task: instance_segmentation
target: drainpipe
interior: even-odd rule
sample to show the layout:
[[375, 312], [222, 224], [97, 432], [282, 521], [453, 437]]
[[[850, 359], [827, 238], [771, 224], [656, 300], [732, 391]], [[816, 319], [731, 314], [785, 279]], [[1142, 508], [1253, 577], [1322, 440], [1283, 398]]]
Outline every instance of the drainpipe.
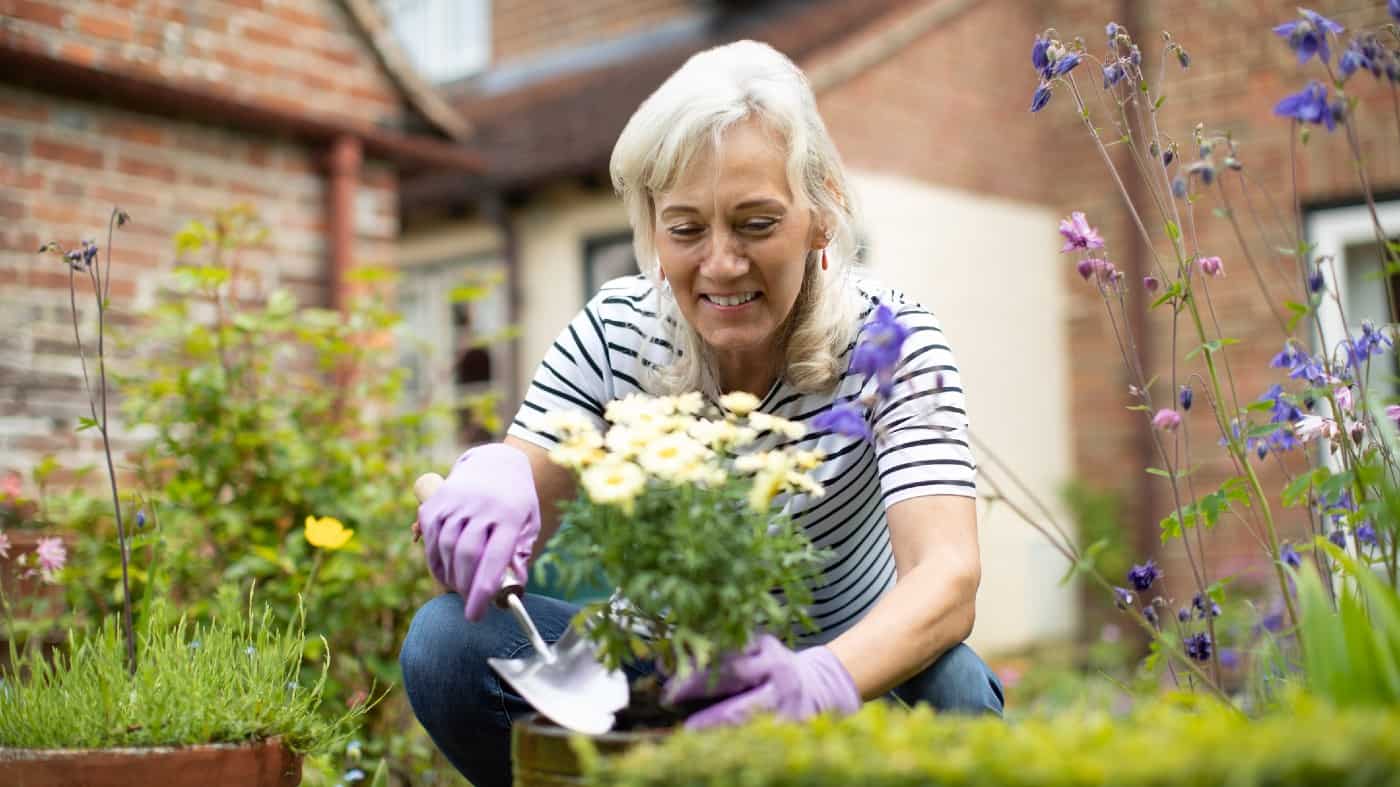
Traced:
[[352, 266], [355, 252], [355, 200], [363, 156], [363, 147], [359, 138], [344, 133], [332, 141], [327, 159], [329, 174], [327, 211], [328, 225], [329, 300], [331, 308], [344, 312], [348, 304], [347, 275]]
[[[501, 254], [507, 277], [507, 320], [510, 325], [518, 327], [523, 305], [523, 287], [518, 254], [518, 241], [505, 195], [498, 190], [491, 190], [482, 198], [481, 205], [484, 214], [497, 228], [501, 237]], [[521, 358], [521, 339], [517, 336], [510, 340], [509, 356], [510, 378], [507, 384], [510, 409], [516, 408], [524, 397], [520, 384]]]

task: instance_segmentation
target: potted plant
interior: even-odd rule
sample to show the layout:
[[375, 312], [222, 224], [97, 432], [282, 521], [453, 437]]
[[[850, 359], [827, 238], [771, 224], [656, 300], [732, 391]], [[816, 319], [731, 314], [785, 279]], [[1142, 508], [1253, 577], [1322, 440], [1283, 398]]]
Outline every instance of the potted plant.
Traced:
[[[239, 590], [222, 586], [216, 595], [212, 621], [191, 624], [153, 593], [160, 554], [153, 541], [143, 609], [134, 610], [131, 582], [134, 539], [130, 519], [139, 530], [147, 524], [145, 507], [132, 516], [119, 493], [109, 434], [106, 336], [112, 233], [130, 219], [115, 209], [109, 222], [106, 260], [91, 240], [72, 250], [50, 242], [40, 251], [56, 253], [69, 270], [74, 333], [91, 411], [78, 429], [97, 429], [104, 451], [119, 560], [120, 610], [89, 630], [70, 632], [66, 649], [50, 662], [9, 648], [18, 669], [0, 688], [0, 783], [28, 785], [71, 784], [299, 784], [302, 754], [343, 742], [374, 702], [358, 702], [338, 714], [318, 715], [330, 663], [323, 659], [318, 679], [307, 681], [302, 676], [303, 658], [325, 642], [307, 642], [303, 616], [279, 622], [270, 612], [237, 614]], [[317, 550], [337, 551], [349, 541], [350, 530], [329, 534], [331, 522], [318, 520], [304, 535]], [[80, 280], [89, 284], [96, 309], [83, 316], [77, 307]], [[84, 345], [82, 325], [96, 318], [96, 342]], [[156, 507], [149, 508], [152, 520], [158, 520]]]
[[[774, 503], [777, 497], [791, 493], [821, 495], [823, 488], [806, 473], [821, 463], [819, 453], [789, 449], [753, 450], [761, 432], [798, 439], [804, 426], [756, 411], [758, 400], [747, 392], [722, 396], [718, 407], [707, 405], [699, 392], [669, 397], [631, 396], [611, 403], [605, 413], [612, 426], [603, 434], [582, 414], [561, 412], [546, 415], [544, 428], [563, 437], [550, 458], [578, 475], [580, 494], [563, 506], [569, 524], [559, 532], [541, 563], [541, 571], [554, 571], [565, 590], [592, 584], [599, 575], [618, 590], [614, 597], [585, 604], [574, 622], [597, 647], [601, 660], [613, 669], [630, 660], [653, 660], [661, 675], [682, 675], [712, 665], [723, 653], [741, 649], [757, 630], [791, 640], [812, 623], [804, 610], [812, 598], [806, 579], [818, 569], [824, 556]], [[517, 784], [529, 784], [579, 773], [566, 731], [537, 716], [519, 723], [513, 731]], [[665, 733], [693, 709], [665, 707], [660, 701], [660, 681], [654, 676], [632, 683], [630, 705], [619, 712], [617, 730], [592, 740], [599, 749], [612, 752]]]

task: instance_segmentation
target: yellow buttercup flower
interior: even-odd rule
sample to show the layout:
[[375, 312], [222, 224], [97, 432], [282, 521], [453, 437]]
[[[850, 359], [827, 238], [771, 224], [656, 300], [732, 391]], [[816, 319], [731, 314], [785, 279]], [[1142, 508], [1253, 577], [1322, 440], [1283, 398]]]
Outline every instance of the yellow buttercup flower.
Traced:
[[307, 516], [305, 523], [304, 534], [308, 542], [315, 547], [332, 551], [341, 549], [351, 540], [354, 531], [345, 527], [339, 520], [331, 517], [318, 518], [313, 516]]

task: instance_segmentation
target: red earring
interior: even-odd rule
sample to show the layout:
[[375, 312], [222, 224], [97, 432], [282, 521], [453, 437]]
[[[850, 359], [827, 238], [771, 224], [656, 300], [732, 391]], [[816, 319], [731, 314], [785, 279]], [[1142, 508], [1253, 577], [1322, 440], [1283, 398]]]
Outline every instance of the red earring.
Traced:
[[824, 248], [822, 251], [821, 266], [823, 270], [828, 270], [828, 261], [826, 249]]

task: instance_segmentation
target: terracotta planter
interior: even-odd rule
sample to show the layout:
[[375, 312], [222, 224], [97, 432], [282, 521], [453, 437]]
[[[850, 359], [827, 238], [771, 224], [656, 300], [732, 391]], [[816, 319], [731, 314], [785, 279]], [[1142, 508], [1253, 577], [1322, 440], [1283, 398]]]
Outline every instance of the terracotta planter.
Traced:
[[283, 747], [277, 738], [248, 744], [218, 744], [184, 747], [109, 749], [0, 749], [0, 783], [9, 787], [66, 787], [71, 784], [89, 787], [115, 787], [131, 785], [158, 787], [294, 787], [301, 783], [302, 757]]
[[[581, 785], [583, 781], [580, 764], [569, 742], [569, 738], [576, 734], [533, 714], [518, 721], [512, 726], [512, 750], [515, 787], [561, 787], [565, 785]], [[600, 752], [606, 754], [617, 754], [641, 743], [661, 740], [669, 734], [669, 729], [613, 732], [598, 736], [589, 736]]]

